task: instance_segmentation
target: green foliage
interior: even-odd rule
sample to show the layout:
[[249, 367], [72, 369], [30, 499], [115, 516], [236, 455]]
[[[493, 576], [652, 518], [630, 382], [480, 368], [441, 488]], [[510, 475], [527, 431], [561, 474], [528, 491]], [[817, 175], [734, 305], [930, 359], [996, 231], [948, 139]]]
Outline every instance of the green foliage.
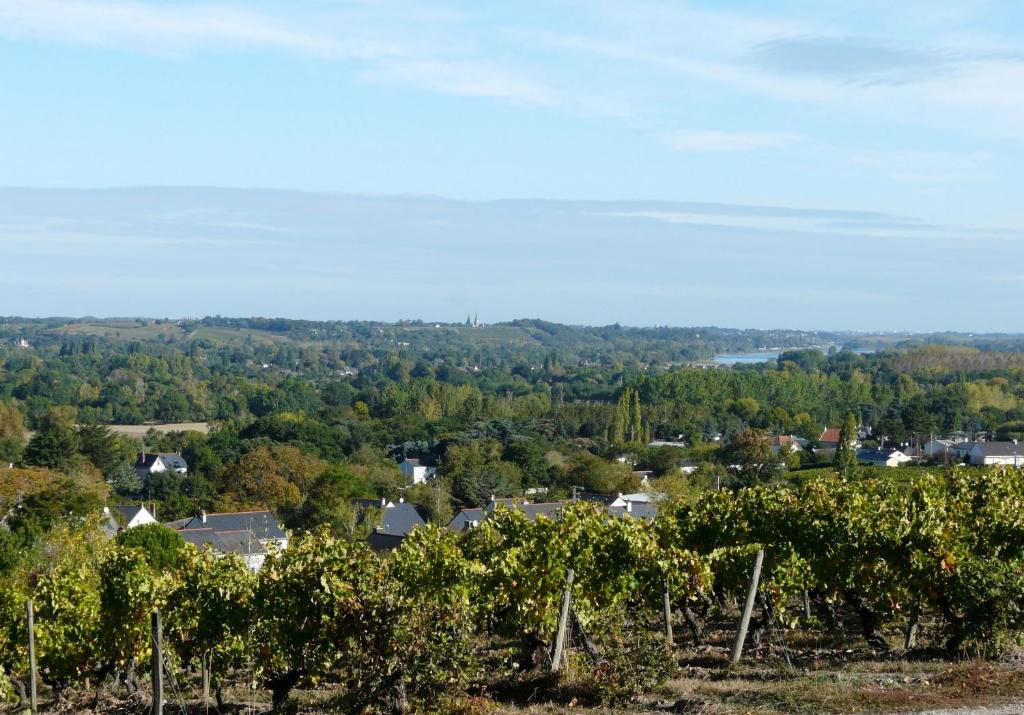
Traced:
[[148, 563], [156, 572], [178, 567], [182, 558], [185, 543], [180, 533], [176, 532], [161, 524], [155, 523], [142, 525], [120, 531], [115, 538], [117, 545], [126, 548], [134, 548], [140, 550]]
[[24, 458], [28, 464], [61, 470], [67, 469], [71, 464], [73, 457], [79, 452], [80, 442], [74, 429], [65, 425], [55, 425], [42, 430], [33, 436], [25, 449]]
[[105, 554], [99, 565], [99, 610], [101, 627], [98, 634], [97, 644], [103, 663], [123, 668], [131, 664], [143, 662], [150, 651], [151, 611], [163, 605], [171, 579], [170, 575], [158, 575], [141, 548], [115, 544]]
[[67, 477], [56, 477], [52, 483], [22, 499], [13, 509], [7, 520], [7, 526], [10, 532], [16, 536], [24, 547], [31, 546], [57, 524], [79, 520], [98, 513], [102, 510], [102, 494], [96, 490], [83, 485], [81, 481]]
[[250, 647], [250, 633], [255, 620], [254, 599], [256, 577], [237, 554], [217, 555], [208, 549], [200, 550], [190, 547], [183, 551], [178, 568], [178, 577], [168, 594], [164, 620], [167, 640], [183, 663], [194, 663], [203, 653], [208, 654], [214, 668], [223, 671], [242, 663]]
[[514, 464], [500, 460], [498, 444], [491, 441], [485, 442], [475, 441], [467, 445], [451, 445], [447, 450], [443, 464], [443, 475], [450, 484], [453, 498], [465, 506], [481, 506], [487, 503], [492, 495], [502, 497], [511, 495], [521, 484], [521, 475], [518, 467]]
[[855, 477], [858, 470], [858, 464], [855, 444], [857, 437], [857, 426], [853, 415], [848, 415], [840, 430], [839, 437], [839, 443], [836, 448], [834, 464], [836, 471], [841, 478], [848, 479]]
[[[82, 680], [92, 672], [99, 646], [99, 637], [104, 625], [101, 613], [99, 568], [105, 545], [96, 541], [95, 532], [81, 529], [60, 529], [47, 540], [55, 559], [36, 577], [34, 585], [26, 582], [22, 594], [34, 600], [36, 616], [36, 637], [38, 666], [59, 689]], [[26, 673], [27, 664], [22, 662], [19, 672]]]
[[589, 669], [588, 677], [592, 682], [598, 700], [604, 704], [614, 706], [626, 705], [642, 695], [654, 692], [674, 675], [678, 669], [672, 655], [666, 651], [664, 636], [643, 628], [620, 628], [610, 632], [602, 644], [607, 655], [602, 662]]
[[612, 429], [611, 442], [617, 445], [641, 445], [648, 441], [649, 435], [644, 422], [639, 393], [631, 387], [626, 387], [620, 396], [616, 406]]
[[773, 452], [767, 435], [759, 429], [746, 429], [738, 434], [724, 450], [721, 457], [727, 467], [735, 473], [739, 485], [748, 486], [768, 482], [777, 476], [786, 466], [784, 456]]

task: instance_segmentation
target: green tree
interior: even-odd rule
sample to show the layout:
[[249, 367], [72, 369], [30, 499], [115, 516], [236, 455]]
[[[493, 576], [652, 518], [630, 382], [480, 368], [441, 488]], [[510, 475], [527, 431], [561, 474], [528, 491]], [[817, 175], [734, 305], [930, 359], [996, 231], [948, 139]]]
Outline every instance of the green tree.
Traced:
[[155, 571], [160, 572], [169, 569], [176, 568], [180, 565], [185, 544], [181, 534], [159, 523], [152, 523], [138, 526], [119, 532], [115, 538], [115, 542], [120, 546], [128, 548], [136, 548], [144, 553], [149, 564]]
[[633, 492], [639, 488], [639, 480], [628, 465], [612, 462], [582, 450], [572, 458], [563, 477], [562, 488], [567, 491], [573, 487], [579, 487], [586, 491], [602, 493]]
[[848, 479], [856, 476], [858, 469], [858, 465], [856, 453], [857, 426], [854, 417], [850, 413], [844, 422], [840, 430], [839, 441], [835, 455], [834, 464], [836, 471], [840, 477]]
[[28, 464], [50, 468], [60, 471], [68, 469], [79, 450], [80, 444], [78, 436], [72, 427], [61, 424], [54, 424], [46, 427], [34, 435], [30, 441], [25, 451], [24, 458]]
[[123, 457], [119, 441], [109, 428], [103, 425], [93, 423], [78, 425], [77, 432], [79, 451], [106, 477], [110, 479], [127, 460]]
[[615, 409], [612, 426], [611, 441], [616, 445], [637, 444], [644, 444], [647, 440], [647, 433], [644, 422], [639, 393], [633, 387], [626, 387], [620, 396]]
[[25, 427], [23, 418], [20, 411], [12, 404], [0, 401], [0, 462], [20, 462], [25, 445]]
[[737, 434], [723, 451], [722, 458], [727, 467], [735, 471], [739, 485], [746, 486], [769, 482], [785, 465], [784, 459], [772, 452], [770, 440], [763, 431], [753, 428], [748, 428]]

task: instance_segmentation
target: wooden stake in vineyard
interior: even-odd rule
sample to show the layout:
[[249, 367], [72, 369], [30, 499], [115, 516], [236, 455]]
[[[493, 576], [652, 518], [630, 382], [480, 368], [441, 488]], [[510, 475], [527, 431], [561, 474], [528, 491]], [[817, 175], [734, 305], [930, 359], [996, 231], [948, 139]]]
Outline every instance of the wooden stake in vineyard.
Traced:
[[742, 613], [732, 651], [731, 661], [734, 665], [740, 660], [752, 613], [755, 603], [764, 556], [764, 550], [760, 549], [757, 554], [751, 577], [746, 600]]
[[574, 579], [574, 569], [568, 569], [566, 579], [566, 583], [562, 601], [552, 659], [551, 672], [556, 673], [560, 671], [562, 663], [566, 632], [568, 624], [571, 601], [571, 589]]
[[665, 628], [666, 648], [671, 653], [674, 643], [672, 620], [672, 612], [670, 596], [669, 582], [666, 579], [664, 591], [664, 614]]
[[33, 715], [38, 714], [37, 685], [37, 675], [34, 626], [34, 607], [32, 599], [28, 599], [26, 603], [27, 611], [28, 644], [30, 694], [30, 710]]
[[152, 638], [152, 683], [153, 697], [151, 709], [151, 715], [163, 715], [163, 679], [162, 656], [162, 633], [159, 610], [153, 609], [151, 616]]

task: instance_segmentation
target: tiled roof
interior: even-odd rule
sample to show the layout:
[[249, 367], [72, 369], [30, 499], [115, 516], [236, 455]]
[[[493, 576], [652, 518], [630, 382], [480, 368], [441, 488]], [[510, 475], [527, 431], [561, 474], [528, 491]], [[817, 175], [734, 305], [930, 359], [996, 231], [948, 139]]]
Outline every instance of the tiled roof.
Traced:
[[417, 526], [422, 526], [426, 524], [413, 505], [406, 503], [401, 503], [384, 510], [382, 525], [376, 530], [382, 533], [400, 536], [404, 536]]
[[898, 450], [892, 449], [862, 449], [857, 452], [857, 459], [861, 461], [878, 462], [886, 462], [894, 456], [901, 454]]
[[819, 439], [819, 442], [834, 443], [838, 443], [840, 440], [840, 428], [832, 427], [827, 427], [822, 433]]
[[286, 537], [277, 520], [270, 511], [252, 511], [248, 512], [220, 513], [208, 513], [204, 523], [202, 515], [191, 517], [180, 530], [210, 529], [216, 532], [251, 531], [256, 538], [261, 540], [282, 539]]
[[1005, 441], [1001, 442], [978, 442], [973, 446], [972, 451], [977, 450], [982, 457], [1024, 457], [1024, 444]]
[[622, 497], [617, 494], [610, 494], [583, 492], [580, 492], [575, 495], [575, 500], [582, 501], [599, 503], [608, 506]]
[[609, 514], [617, 518], [634, 518], [646, 520], [652, 520], [657, 516], [658, 512], [657, 506], [651, 503], [637, 502], [633, 502], [629, 508], [625, 507], [608, 507]]
[[187, 469], [188, 466], [186, 461], [179, 453], [150, 453], [141, 453], [136, 464], [136, 468], [141, 468], [150, 469], [158, 459], [162, 460], [166, 466], [172, 469]]

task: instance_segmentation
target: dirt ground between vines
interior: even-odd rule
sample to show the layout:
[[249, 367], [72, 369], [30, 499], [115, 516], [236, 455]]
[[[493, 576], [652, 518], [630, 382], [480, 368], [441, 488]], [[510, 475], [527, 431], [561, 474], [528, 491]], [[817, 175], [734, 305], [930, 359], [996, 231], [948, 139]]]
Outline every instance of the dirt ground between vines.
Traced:
[[[613, 707], [596, 705], [589, 662], [577, 651], [570, 661], [573, 665], [561, 683], [555, 687], [551, 677], [537, 671], [510, 682], [486, 673], [473, 698], [462, 698], [456, 705], [439, 703], [429, 712], [441, 715], [541, 715], [570, 712], [591, 715], [689, 714], [694, 715], [809, 715], [821, 713], [917, 713], [921, 715], [997, 715], [1024, 714], [1024, 657], [1020, 653], [1001, 662], [974, 660], [950, 661], [927, 638], [928, 631], [937, 636], [935, 627], [927, 628], [920, 648], [904, 656], [895, 647], [902, 642], [898, 628], [884, 633], [893, 649], [889, 654], [873, 651], [848, 627], [836, 635], [815, 627], [762, 638], [758, 647], [748, 647], [739, 666], [728, 665], [732, 633], [728, 617], [710, 626], [705, 645], [695, 646], [686, 634], [677, 629], [674, 655], [680, 669], [669, 682], [631, 702]], [[180, 673], [166, 689], [165, 715], [271, 712], [268, 691], [245, 689], [246, 673], [229, 674], [224, 691], [225, 708], [206, 707], [200, 702], [198, 677]], [[149, 713], [150, 697], [147, 691], [127, 699], [111, 686], [96, 707], [93, 693], [78, 692], [57, 705], [45, 688], [41, 695], [41, 712], [67, 714], [88, 712], [138, 714]], [[295, 689], [286, 711], [294, 713], [343, 713], [339, 706], [340, 686], [324, 678], [315, 688], [306, 683]], [[481, 662], [497, 667], [496, 650]], [[0, 713], [14, 713], [14, 708], [0, 706]]]
[[[822, 713], [917, 713], [921, 715], [963, 715], [968, 712], [1001, 715], [1024, 713], [1024, 666], [976, 661], [953, 663], [937, 660], [906, 660], [898, 658], [862, 658], [870, 653], [845, 653], [808, 661], [794, 670], [772, 660], [756, 658], [736, 668], [728, 667], [725, 652], [680, 652], [684, 665], [675, 679], [635, 702], [616, 707], [592, 706], [576, 697], [571, 686], [563, 692], [532, 696], [526, 689], [513, 702], [501, 702], [486, 696], [477, 697], [453, 710], [442, 705], [433, 712], [466, 715], [546, 715], [569, 712], [593, 715], [689, 714], [694, 715], [806, 715]], [[167, 693], [166, 715], [206, 713], [266, 713], [271, 710], [266, 693], [236, 688], [225, 689], [226, 709], [206, 708], [198, 701], [197, 683], [180, 682], [180, 691]], [[109, 693], [95, 710], [92, 696], [83, 693], [57, 706], [43, 697], [41, 713], [148, 713], [149, 693], [142, 693], [128, 700]], [[290, 712], [301, 713], [341, 712], [331, 703], [339, 692], [329, 686], [316, 689], [295, 690]], [[0, 708], [0, 712], [14, 712], [12, 708]]]
[[871, 654], [855, 652], [808, 660], [792, 669], [779, 662], [753, 661], [731, 669], [724, 653], [689, 654], [692, 660], [681, 668], [679, 676], [637, 702], [621, 707], [583, 707], [573, 700], [530, 705], [502, 706], [497, 711], [503, 715], [537, 715], [572, 711], [600, 715], [619, 713], [675, 713], [699, 715], [738, 715], [752, 713], [767, 715], [808, 715], [822, 713], [918, 713], [930, 715], [950, 715], [976, 712], [991, 715], [1024, 713], [1024, 666], [976, 661], [953, 663], [941, 660], [906, 660], [898, 658], [870, 658]]

